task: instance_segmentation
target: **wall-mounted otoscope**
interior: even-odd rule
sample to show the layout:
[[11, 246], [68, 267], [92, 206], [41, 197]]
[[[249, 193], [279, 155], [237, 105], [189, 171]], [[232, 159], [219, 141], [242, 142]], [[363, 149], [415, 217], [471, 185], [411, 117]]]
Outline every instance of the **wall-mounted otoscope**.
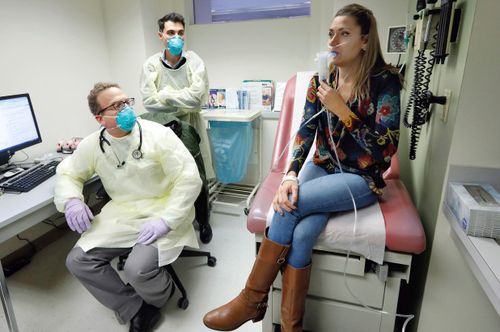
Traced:
[[434, 97], [430, 91], [431, 77], [435, 64], [445, 64], [445, 58], [449, 55], [450, 43], [456, 42], [457, 38], [461, 9], [454, 9], [456, 0], [441, 0], [439, 8], [436, 5], [438, 0], [418, 0], [416, 9], [418, 13], [413, 17], [417, 20], [414, 44], [415, 50], [417, 54], [414, 61], [414, 74], [412, 88], [404, 116], [403, 123], [407, 128], [411, 128], [409, 159], [413, 161], [416, 157], [416, 152], [422, 126], [431, 119], [431, 103], [446, 104], [446, 97]]

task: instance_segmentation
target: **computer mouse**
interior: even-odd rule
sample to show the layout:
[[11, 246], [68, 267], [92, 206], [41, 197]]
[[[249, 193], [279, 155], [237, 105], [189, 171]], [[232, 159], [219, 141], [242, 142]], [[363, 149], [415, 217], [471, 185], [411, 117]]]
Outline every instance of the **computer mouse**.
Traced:
[[7, 178], [10, 177], [12, 177], [24, 171], [24, 169], [22, 168], [17, 168], [13, 169], [4, 173], [3, 176]]

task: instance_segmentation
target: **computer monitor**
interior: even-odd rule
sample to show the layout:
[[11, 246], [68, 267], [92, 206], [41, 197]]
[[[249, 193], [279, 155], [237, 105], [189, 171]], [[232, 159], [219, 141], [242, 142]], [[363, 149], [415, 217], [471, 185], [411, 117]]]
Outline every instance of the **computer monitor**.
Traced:
[[0, 166], [7, 163], [14, 153], [17, 151], [42, 142], [41, 137], [29, 94], [22, 94], [6, 96], [0, 96]]

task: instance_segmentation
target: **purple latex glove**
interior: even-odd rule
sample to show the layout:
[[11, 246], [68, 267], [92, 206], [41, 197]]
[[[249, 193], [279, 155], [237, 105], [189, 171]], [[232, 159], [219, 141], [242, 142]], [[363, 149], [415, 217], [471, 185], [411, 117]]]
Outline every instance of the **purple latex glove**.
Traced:
[[151, 220], [144, 223], [141, 227], [139, 235], [137, 241], [138, 244], [143, 244], [147, 245], [150, 244], [169, 232], [171, 229], [163, 219], [154, 219], [156, 220]]
[[88, 230], [91, 226], [90, 222], [94, 217], [91, 211], [87, 205], [79, 199], [73, 198], [66, 202], [65, 207], [65, 217], [69, 227], [72, 231], [76, 231], [80, 234]]

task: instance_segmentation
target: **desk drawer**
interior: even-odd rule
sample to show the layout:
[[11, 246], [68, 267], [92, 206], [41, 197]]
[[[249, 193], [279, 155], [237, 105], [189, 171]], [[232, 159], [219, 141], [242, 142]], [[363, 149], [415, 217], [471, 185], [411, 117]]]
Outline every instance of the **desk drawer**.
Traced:
[[[367, 310], [365, 308], [332, 301], [313, 298], [306, 298], [306, 310], [303, 325], [304, 330], [318, 332], [344, 332], [379, 331], [381, 322], [381, 314]], [[281, 292], [277, 290], [272, 293], [273, 299], [272, 318], [273, 324], [280, 324], [280, 314]]]

